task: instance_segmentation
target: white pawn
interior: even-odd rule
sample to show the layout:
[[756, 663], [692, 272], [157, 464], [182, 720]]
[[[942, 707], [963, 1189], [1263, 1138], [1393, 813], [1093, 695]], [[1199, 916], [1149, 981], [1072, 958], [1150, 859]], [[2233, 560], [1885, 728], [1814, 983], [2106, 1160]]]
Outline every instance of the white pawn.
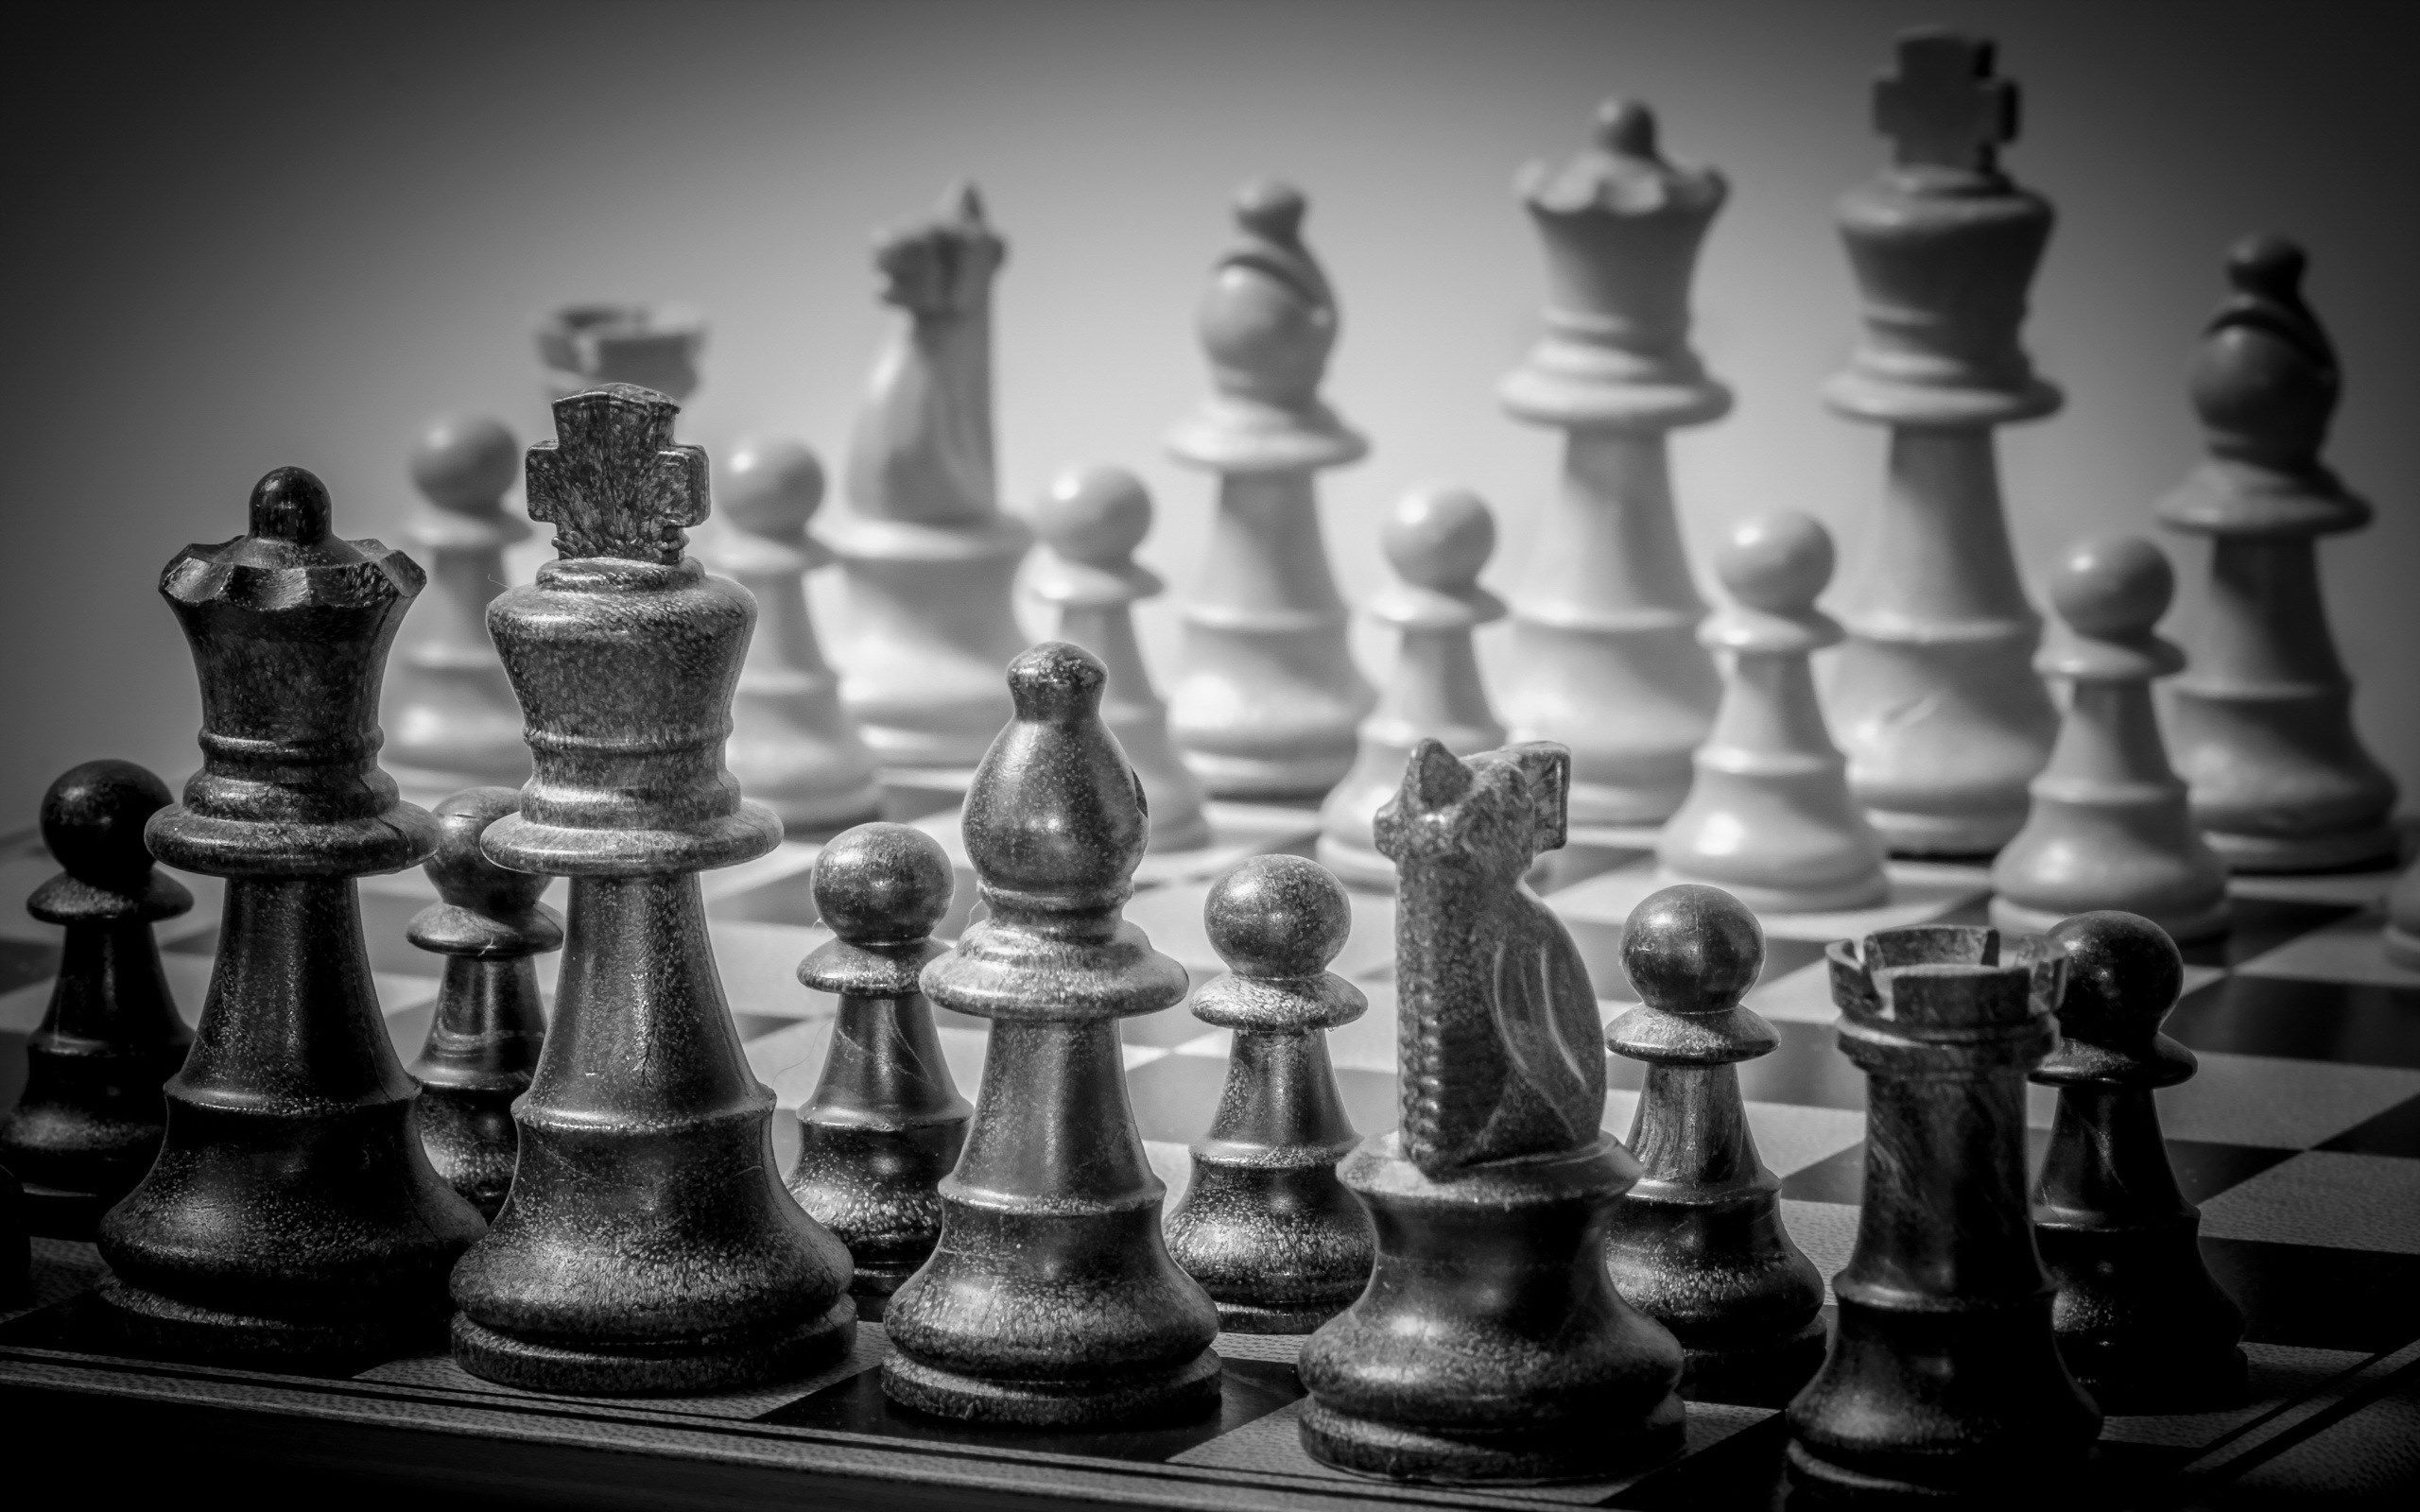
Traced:
[[1062, 470], [1032, 514], [1042, 545], [1031, 558], [1027, 587], [1056, 612], [1055, 639], [1079, 644], [1100, 660], [1109, 673], [1099, 712], [1142, 783], [1149, 814], [1150, 852], [1195, 850], [1211, 842], [1203, 788], [1178, 755], [1168, 734], [1166, 707], [1153, 689], [1134, 631], [1131, 605], [1163, 591], [1163, 580], [1132, 558], [1152, 524], [1152, 501], [1141, 481], [1124, 469], [1103, 466]]
[[389, 678], [382, 723], [387, 732], [386, 755], [399, 781], [414, 793], [441, 796], [463, 787], [494, 783], [517, 786], [529, 776], [530, 765], [520, 707], [487, 628], [487, 606], [508, 583], [505, 548], [532, 533], [527, 521], [506, 509], [502, 500], [521, 476], [522, 448], [505, 425], [485, 417], [449, 416], [431, 422], [412, 450], [409, 472], [425, 503], [406, 527], [406, 541], [427, 569], [430, 585], [407, 623]]
[[875, 763], [855, 721], [840, 702], [838, 678], [821, 652], [806, 601], [804, 574], [831, 560], [830, 553], [805, 532], [826, 489], [823, 471], [814, 453], [794, 439], [751, 439], [735, 445], [717, 470], [716, 491], [722, 524], [698, 546], [708, 566], [740, 583], [756, 598], [759, 617], [737, 684], [725, 762], [746, 796], [772, 807], [792, 837], [833, 832], [881, 816]]
[[2227, 928], [2227, 868], [2191, 821], [2187, 786], [2171, 767], [2152, 707], [2152, 681], [2183, 668], [2184, 653], [2153, 632], [2173, 595], [2174, 576], [2166, 557], [2150, 541], [2131, 537], [2088, 541], [2069, 548], [2050, 585], [2051, 602], [2066, 628], [2036, 657], [2035, 670], [2069, 684], [2068, 699], [2048, 765], [2030, 783], [2031, 808], [2023, 829], [1999, 853], [1992, 869], [1991, 921], [2002, 930], [2042, 932], [2075, 913], [2114, 909], [2146, 916], [2181, 942], [2222, 934]]
[[1507, 734], [1492, 709], [1474, 651], [1473, 633], [1478, 627], [1503, 617], [1506, 606], [1476, 580], [1495, 549], [1493, 514], [1475, 493], [1457, 487], [1432, 486], [1413, 490], [1399, 501], [1382, 529], [1381, 546], [1401, 582], [1374, 597], [1366, 611], [1399, 633], [1398, 656], [1373, 712], [1358, 726], [1356, 764], [1323, 803], [1316, 858], [1348, 885], [1392, 890], [1395, 868], [1373, 843], [1375, 814], [1399, 791], [1412, 749], [1425, 738], [1435, 738], [1458, 758], [1501, 747]]
[[1844, 758], [1831, 738], [1813, 687], [1810, 654], [1842, 640], [1841, 627], [1814, 605], [1830, 579], [1835, 560], [1831, 538], [1819, 522], [1799, 511], [1777, 511], [1754, 517], [1736, 527], [1715, 558], [1716, 572], [1736, 603], [1703, 621], [1697, 637], [1720, 662], [1725, 686], [1709, 738], [1693, 755], [1694, 779], [1686, 798], [1658, 836], [1658, 858], [1666, 879], [1720, 885], [1758, 914], [1841, 910], [1878, 904], [1889, 896], [1884, 844], [1850, 794]]

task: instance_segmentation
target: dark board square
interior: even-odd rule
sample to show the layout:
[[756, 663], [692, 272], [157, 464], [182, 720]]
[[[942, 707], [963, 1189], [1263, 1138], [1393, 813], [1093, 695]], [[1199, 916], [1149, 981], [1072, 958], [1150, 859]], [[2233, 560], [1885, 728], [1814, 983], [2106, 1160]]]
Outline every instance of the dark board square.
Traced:
[[2187, 995], [2165, 1025], [2168, 1033], [2196, 1050], [2420, 1069], [2420, 990], [2381, 985], [2233, 975]]
[[1611, 1507], [1701, 1512], [1712, 1508], [1737, 1509], [1741, 1512], [1780, 1512], [1787, 1505], [1784, 1469], [1788, 1427], [1785, 1415], [1779, 1413], [1651, 1473], [1600, 1503]]
[[0, 939], [0, 993], [47, 980], [56, 973], [60, 958], [59, 949], [52, 944]]
[[1864, 1152], [1861, 1142], [1782, 1177], [1780, 1195], [1786, 1199], [1856, 1206], [1861, 1202]]
[[2411, 1098], [2316, 1146], [2321, 1150], [2420, 1159], [2420, 1097]]
[[898, 1406], [882, 1392], [879, 1369], [871, 1369], [766, 1414], [759, 1421], [786, 1426], [818, 1428], [938, 1443], [1132, 1461], [1162, 1462], [1239, 1428], [1305, 1396], [1291, 1366], [1274, 1362], [1228, 1359], [1223, 1362], [1219, 1408], [1190, 1420], [1126, 1431], [1069, 1432], [979, 1427], [927, 1416]]
[[[2163, 1141], [2173, 1175], [2186, 1200], [2199, 1205], [2297, 1153], [2290, 1149], [2273, 1149], [2216, 1143], [2168, 1139]], [[2051, 1135], [2049, 1128], [2029, 1127], [2027, 1133], [2029, 1179], [2038, 1179]]]
[[2298, 936], [2358, 913], [2360, 909], [2347, 905], [2272, 899], [2237, 897], [2230, 901], [2229, 929], [2224, 936], [2181, 947], [2187, 963], [2216, 967], [2231, 967], [2245, 962]]
[[2420, 1335], [2420, 1256], [2204, 1236], [2199, 1241], [2214, 1279], [2245, 1312], [2249, 1342], [2376, 1352], [2394, 1349]]
[[[2201, 1204], [2297, 1153], [2289, 1149], [2271, 1149], [2193, 1141], [2164, 1141], [2180, 1189], [2187, 1201]], [[1788, 1199], [1856, 1205], [1862, 1201], [1863, 1147], [1860, 1143], [1782, 1177], [1781, 1195]], [[2047, 1128], [2027, 1129], [2029, 1176], [2037, 1176], [2051, 1134]]]

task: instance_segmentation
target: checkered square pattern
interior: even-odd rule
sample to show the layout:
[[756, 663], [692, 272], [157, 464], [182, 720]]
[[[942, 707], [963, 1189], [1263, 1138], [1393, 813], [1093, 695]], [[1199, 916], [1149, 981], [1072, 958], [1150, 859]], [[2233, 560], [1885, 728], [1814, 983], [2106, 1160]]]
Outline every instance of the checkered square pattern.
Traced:
[[[2420, 1407], [2420, 974], [2391, 964], [2378, 947], [2385, 874], [2238, 882], [2232, 935], [2188, 953], [2187, 989], [2168, 1028], [2201, 1057], [2196, 1078], [2158, 1093], [2169, 1154], [2187, 1196], [2202, 1207], [2204, 1255], [2246, 1314], [2255, 1400], [2227, 1412], [2108, 1419], [2100, 1467], [2115, 1478], [2228, 1480], [2280, 1495], [2344, 1479], [2346, 1454], [2392, 1469]], [[643, 1430], [701, 1455], [876, 1452], [909, 1479], [1095, 1473], [1091, 1493], [1146, 1501], [1200, 1496], [1206, 1473], [1235, 1505], [1333, 1505], [1340, 1494], [1419, 1501], [1318, 1467], [1299, 1448], [1295, 1339], [1223, 1334], [1224, 1397], [1217, 1418], [1175, 1428], [1085, 1435], [984, 1433], [896, 1411], [878, 1389], [882, 1330], [863, 1325], [856, 1353], [816, 1377], [770, 1389], [639, 1403], [532, 1397], [472, 1378], [442, 1357], [376, 1362], [346, 1387], [406, 1393], [426, 1412], [539, 1408], [594, 1427], [600, 1439]], [[1989, 885], [1980, 868], [1893, 864], [1892, 899], [1868, 911], [1767, 919], [1768, 961], [1749, 1002], [1780, 1031], [1780, 1048], [1739, 1071], [1761, 1159], [1779, 1177], [1788, 1228], [1826, 1276], [1843, 1266], [1854, 1244], [1863, 1178], [1864, 1080], [1835, 1048], [1823, 946], [1893, 924], [1980, 920]], [[704, 878], [717, 964], [751, 1065], [787, 1113], [810, 1096], [821, 1072], [836, 1005], [795, 981], [797, 963], [821, 940], [808, 888], [816, 847], [790, 842], [768, 857]], [[1685, 1453], [1642, 1475], [1597, 1485], [1457, 1493], [1465, 1505], [1698, 1507], [1763, 1504], [1780, 1459], [1784, 1425], [1770, 1405], [1692, 1403]], [[1191, 1177], [1186, 1145], [1205, 1132], [1228, 1070], [1229, 1038], [1179, 1007], [1122, 1023], [1129, 1091], [1150, 1159], [1175, 1200]], [[1201, 919], [1215, 878], [1250, 854], [1311, 850], [1313, 817], [1302, 810], [1215, 804], [1212, 847], [1146, 861], [1126, 913], [1200, 985], [1221, 971]], [[1658, 881], [1636, 835], [1585, 836], [1537, 879], [1585, 958], [1607, 1022], [1635, 1001], [1617, 960], [1623, 921]], [[1352, 935], [1335, 967], [1366, 992], [1370, 1011], [1329, 1038], [1345, 1108], [1365, 1136], [1395, 1125], [1392, 899], [1357, 892]], [[361, 883], [364, 926], [382, 1005], [399, 1055], [415, 1056], [433, 1013], [440, 964], [405, 942], [405, 925], [435, 894], [417, 871]], [[78, 1299], [99, 1272], [90, 1246], [41, 1240], [37, 1306], [0, 1326], [0, 1380], [19, 1351], [90, 1348]], [[41, 1020], [57, 957], [53, 932], [22, 918], [0, 920], [0, 1107], [23, 1076], [18, 1045]], [[216, 941], [217, 886], [191, 878], [197, 908], [160, 930], [169, 978], [182, 1011], [199, 1016]], [[963, 1091], [978, 1086], [987, 1040], [983, 1022], [938, 1010], [943, 1054]], [[951, 852], [961, 885], [942, 934], [954, 936], [978, 904], [952, 808], [915, 820]], [[1613, 1058], [1605, 1127], [1629, 1133], [1644, 1068]], [[0, 896], [22, 896], [53, 868], [36, 850], [0, 858]], [[2055, 1098], [2037, 1087], [2028, 1105], [2033, 1154], [2045, 1145]], [[796, 1151], [795, 1121], [777, 1116], [776, 1147], [786, 1162]], [[248, 1386], [267, 1411], [293, 1384]], [[551, 1000], [559, 957], [541, 957], [541, 982]], [[746, 1426], [745, 1452], [717, 1437]]]

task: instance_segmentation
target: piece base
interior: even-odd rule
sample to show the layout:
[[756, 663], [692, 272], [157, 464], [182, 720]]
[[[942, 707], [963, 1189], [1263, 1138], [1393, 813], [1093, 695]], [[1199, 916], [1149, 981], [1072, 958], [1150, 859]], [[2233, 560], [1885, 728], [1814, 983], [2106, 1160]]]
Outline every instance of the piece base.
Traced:
[[2378, 824], [2355, 829], [2290, 837], [2240, 834], [2204, 829], [2203, 837], [2236, 872], [2288, 874], [2340, 870], [2392, 863], [2397, 857], [2397, 835], [2390, 826]]
[[1359, 1295], [1358, 1289], [1353, 1296], [1327, 1302], [1274, 1306], [1216, 1300], [1222, 1332], [1277, 1335], [1308, 1334], [1350, 1306]]
[[1070, 1383], [978, 1377], [926, 1364], [896, 1350], [882, 1363], [882, 1389], [894, 1401], [912, 1410], [959, 1421], [1036, 1428], [1133, 1427], [1199, 1416], [1215, 1410], [1220, 1395], [1221, 1362], [1213, 1349], [1207, 1349], [1180, 1366], [1102, 1382]]
[[2203, 1356], [2181, 1350], [2160, 1352], [2135, 1368], [2091, 1369], [2093, 1362], [2069, 1356], [2070, 1370], [2106, 1415], [2169, 1415], [2225, 1410], [2244, 1405], [2250, 1392], [2247, 1361], [2240, 1348], [2224, 1351]]
[[921, 1261], [917, 1264], [879, 1265], [857, 1261], [855, 1266], [850, 1292], [856, 1301], [857, 1320], [869, 1323], [881, 1323], [886, 1315], [890, 1298], [921, 1265]]
[[453, 1355], [464, 1369], [486, 1380], [529, 1391], [583, 1396], [647, 1396], [734, 1390], [803, 1375], [846, 1350], [855, 1339], [858, 1314], [856, 1297], [844, 1294], [821, 1314], [785, 1329], [738, 1331], [706, 1339], [668, 1340], [620, 1346], [573, 1346], [525, 1341], [457, 1314], [452, 1328]]
[[1645, 1422], [1627, 1426], [1607, 1422], [1495, 1430], [1445, 1428], [1398, 1424], [1340, 1412], [1309, 1398], [1299, 1421], [1304, 1451], [1324, 1465], [1373, 1478], [1450, 1485], [1538, 1485], [1610, 1478], [1645, 1466], [1681, 1450], [1685, 1411], [1678, 1397], [1668, 1395]]
[[1869, 808], [1865, 815], [1893, 856], [1912, 858], [1947, 859], [1985, 857], [1996, 853], [2021, 831], [2028, 810], [2023, 804], [2012, 809], [1993, 809], [1967, 816]]
[[1349, 743], [1341, 752], [1328, 751], [1287, 757], [1259, 757], [1188, 749], [1179, 752], [1184, 763], [1214, 799], [1263, 802], [1318, 801], [1349, 773], [1354, 752]]
[[115, 1332], [137, 1352], [152, 1356], [273, 1369], [308, 1367], [398, 1355], [438, 1351], [443, 1348], [445, 1309], [441, 1296], [420, 1314], [373, 1303], [361, 1317], [301, 1320], [235, 1313], [189, 1304], [110, 1277], [95, 1291]]
[[1819, 1314], [1794, 1332], [1780, 1339], [1749, 1347], [1719, 1349], [1685, 1347], [1683, 1370], [1678, 1389], [1685, 1400], [1783, 1407], [1822, 1366], [1827, 1346], [1827, 1330]]
[[[2175, 942], [2187, 943], [2222, 936], [2230, 930], [2230, 909], [2223, 894], [2215, 903], [2197, 912], [2181, 916], [2150, 914], [2142, 915], [2164, 929]], [[2045, 934], [2076, 912], [2093, 911], [2084, 909], [2063, 913], [2028, 907], [1996, 896], [1990, 902], [1988, 912], [1991, 924], [2004, 933]]]
[[1786, 1449], [1786, 1465], [1793, 1507], [1804, 1502], [1821, 1505], [1866, 1506], [1901, 1503], [1964, 1505], [2031, 1505], [2026, 1494], [2048, 1495], [2051, 1488], [2074, 1485], [2083, 1456], [2068, 1457], [2045, 1450], [2023, 1476], [2011, 1476], [1986, 1484], [1975, 1471], [1958, 1479], [1955, 1460], [1938, 1466], [1947, 1478], [1939, 1483], [1878, 1475], [1839, 1465], [1809, 1452], [1802, 1441], [1792, 1437]]
[[1845, 911], [1881, 905], [1889, 900], [1892, 885], [1881, 871], [1820, 887], [1767, 887], [1697, 874], [1667, 865], [1658, 867], [1658, 886], [1680, 883], [1698, 883], [1717, 886], [1733, 895], [1739, 902], [1757, 914], [1786, 914]]

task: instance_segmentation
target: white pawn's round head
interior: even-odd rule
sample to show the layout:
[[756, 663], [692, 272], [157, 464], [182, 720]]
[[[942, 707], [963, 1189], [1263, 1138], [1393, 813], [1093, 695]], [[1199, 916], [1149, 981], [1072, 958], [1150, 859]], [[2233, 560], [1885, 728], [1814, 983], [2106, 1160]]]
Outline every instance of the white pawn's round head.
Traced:
[[1126, 566], [1151, 528], [1153, 507], [1148, 490], [1136, 475], [1121, 467], [1102, 466], [1064, 468], [1058, 473], [1033, 512], [1032, 522], [1043, 541], [1062, 558], [1094, 567], [1115, 569]]
[[1413, 490], [1399, 500], [1382, 528], [1381, 546], [1392, 568], [1407, 582], [1418, 587], [1459, 595], [1470, 592], [1493, 553], [1496, 531], [1491, 510], [1474, 491], [1458, 486], [1431, 485]]
[[1835, 562], [1833, 541], [1823, 524], [1810, 515], [1794, 509], [1756, 514], [1737, 525], [1716, 554], [1715, 568], [1724, 587], [1743, 607], [1772, 614], [1793, 617], [1807, 614], [1831, 578]]
[[729, 524], [755, 535], [782, 538], [800, 535], [821, 505], [825, 491], [825, 473], [816, 455], [804, 443], [786, 438], [750, 438], [740, 440], [726, 454], [717, 471], [716, 499]]
[[510, 490], [521, 472], [522, 455], [518, 441], [504, 424], [489, 417], [452, 415], [434, 420], [424, 430], [410, 455], [410, 472], [416, 486], [430, 502], [441, 508], [461, 512], [477, 512], [491, 507]]
[[2092, 639], [2131, 639], [2150, 633], [2168, 609], [2174, 591], [2173, 572], [2165, 555], [2150, 541], [2132, 536], [2093, 538], [2071, 545], [2062, 558], [2049, 581], [2050, 598], [2059, 617], [2078, 634]]

